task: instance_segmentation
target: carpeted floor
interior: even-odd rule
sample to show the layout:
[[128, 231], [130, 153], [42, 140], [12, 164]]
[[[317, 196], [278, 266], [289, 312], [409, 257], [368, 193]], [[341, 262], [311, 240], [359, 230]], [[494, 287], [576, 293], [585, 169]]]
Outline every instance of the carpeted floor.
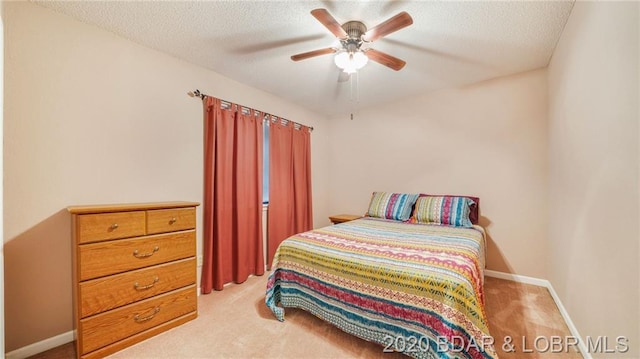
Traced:
[[[382, 353], [382, 347], [351, 336], [303, 311], [287, 309], [285, 322], [278, 322], [264, 304], [266, 276], [253, 277], [241, 285], [229, 285], [222, 291], [199, 297], [199, 317], [195, 320], [112, 355], [109, 359], [130, 358], [377, 358], [407, 358], [399, 353]], [[544, 349], [553, 336], [565, 337], [571, 334], [546, 288], [487, 277], [485, 285], [486, 309], [491, 331], [500, 358], [556, 358], [569, 359], [582, 357], [572, 346], [567, 352], [555, 353]], [[71, 343], [31, 357], [39, 359], [68, 359], [76, 357]]]

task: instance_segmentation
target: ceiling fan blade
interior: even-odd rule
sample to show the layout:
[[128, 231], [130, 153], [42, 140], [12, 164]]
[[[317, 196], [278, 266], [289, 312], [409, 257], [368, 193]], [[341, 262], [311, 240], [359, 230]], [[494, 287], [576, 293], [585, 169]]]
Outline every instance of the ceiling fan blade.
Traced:
[[406, 12], [401, 12], [393, 17], [378, 25], [368, 30], [363, 36], [363, 40], [367, 42], [371, 42], [396, 31], [413, 24], [413, 20], [410, 15]]
[[343, 39], [348, 37], [348, 35], [338, 22], [334, 19], [330, 13], [325, 9], [319, 8], [321, 9], [315, 9], [311, 11], [311, 14], [321, 23], [333, 34], [339, 39]]
[[336, 49], [332, 48], [323, 48], [325, 49], [320, 49], [307, 52], [298, 54], [291, 56], [292, 61], [298, 61], [306, 59], [317, 56], [329, 54], [337, 52], [336, 51]]
[[370, 48], [364, 54], [371, 60], [379, 63], [392, 69], [396, 71], [401, 70], [405, 66], [406, 62], [402, 60], [390, 55], [380, 51], [375, 50]]

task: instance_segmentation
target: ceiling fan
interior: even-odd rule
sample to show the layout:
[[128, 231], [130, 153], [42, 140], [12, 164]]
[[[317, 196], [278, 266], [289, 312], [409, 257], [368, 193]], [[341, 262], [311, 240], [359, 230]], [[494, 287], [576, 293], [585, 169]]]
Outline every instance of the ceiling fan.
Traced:
[[326, 9], [314, 9], [310, 13], [340, 40], [341, 48], [330, 47], [311, 51], [290, 56], [293, 61], [298, 61], [322, 55], [338, 53], [334, 59], [336, 65], [348, 74], [354, 73], [365, 65], [369, 59], [397, 71], [401, 70], [405, 66], [406, 62], [389, 54], [363, 46], [412, 24], [413, 20], [408, 13], [402, 12], [394, 16], [374, 27], [369, 29], [360, 21], [349, 21], [340, 25]]

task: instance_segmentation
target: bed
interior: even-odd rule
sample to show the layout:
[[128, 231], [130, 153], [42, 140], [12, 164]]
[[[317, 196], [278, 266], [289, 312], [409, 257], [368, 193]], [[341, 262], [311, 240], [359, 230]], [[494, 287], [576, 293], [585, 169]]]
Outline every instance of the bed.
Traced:
[[284, 320], [285, 308], [291, 307], [303, 309], [347, 332], [365, 340], [381, 344], [381, 352], [396, 351], [418, 358], [497, 358], [489, 331], [484, 309], [483, 274], [485, 255], [485, 234], [483, 228], [476, 225], [458, 226], [435, 223], [410, 223], [404, 218], [387, 218], [365, 217], [360, 219], [297, 234], [283, 241], [276, 252], [268, 281], [265, 302], [279, 321]]

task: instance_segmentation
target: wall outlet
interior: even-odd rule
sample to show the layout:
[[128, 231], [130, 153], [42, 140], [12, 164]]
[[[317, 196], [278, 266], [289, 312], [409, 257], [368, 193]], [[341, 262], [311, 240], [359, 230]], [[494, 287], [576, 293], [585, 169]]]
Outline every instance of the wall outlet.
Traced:
[[203, 264], [203, 257], [201, 256], [197, 256], [197, 266], [202, 266]]

